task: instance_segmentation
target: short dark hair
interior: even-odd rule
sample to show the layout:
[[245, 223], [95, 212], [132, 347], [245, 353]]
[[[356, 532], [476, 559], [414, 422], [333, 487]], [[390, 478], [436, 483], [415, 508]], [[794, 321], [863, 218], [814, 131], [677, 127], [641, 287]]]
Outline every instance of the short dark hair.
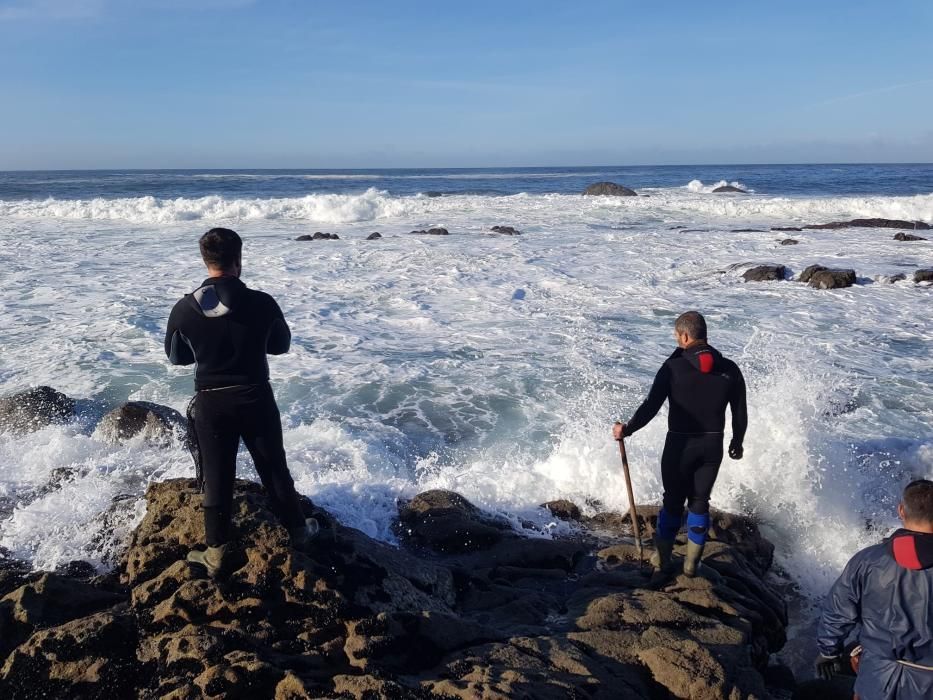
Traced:
[[694, 340], [707, 340], [707, 328], [705, 318], [698, 311], [689, 311], [680, 315], [676, 320], [674, 326], [676, 332], [680, 334], [687, 333]]
[[933, 481], [926, 479], [919, 479], [911, 482], [904, 489], [902, 501], [906, 520], [917, 522], [933, 523]]
[[219, 269], [228, 269], [240, 261], [242, 246], [242, 240], [235, 231], [224, 228], [212, 228], [203, 235], [199, 241], [200, 252], [206, 265]]

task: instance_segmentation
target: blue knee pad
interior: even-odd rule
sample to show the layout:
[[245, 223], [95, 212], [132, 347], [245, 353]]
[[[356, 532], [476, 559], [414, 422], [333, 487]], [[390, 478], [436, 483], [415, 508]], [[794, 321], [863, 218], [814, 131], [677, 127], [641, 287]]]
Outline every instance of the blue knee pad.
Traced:
[[707, 534], [710, 524], [710, 518], [709, 514], [698, 514], [688, 511], [687, 522], [688, 539], [698, 545], [704, 545], [707, 538]]
[[659, 539], [673, 541], [680, 529], [681, 525], [681, 517], [670, 514], [663, 508], [659, 512], [657, 524], [657, 531]]

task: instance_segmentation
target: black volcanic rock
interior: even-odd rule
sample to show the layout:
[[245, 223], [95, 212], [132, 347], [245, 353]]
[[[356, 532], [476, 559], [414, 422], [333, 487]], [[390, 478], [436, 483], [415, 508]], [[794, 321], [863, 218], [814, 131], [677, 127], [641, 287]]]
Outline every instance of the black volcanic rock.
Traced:
[[716, 188], [711, 191], [714, 193], [742, 193], [744, 194], [748, 192], [741, 188], [730, 185], [724, 185]]
[[856, 275], [854, 270], [848, 269], [825, 269], [814, 272], [808, 281], [809, 286], [818, 289], [831, 289], [849, 287], [856, 283]]
[[775, 281], [783, 281], [786, 276], [786, 267], [782, 265], [760, 265], [750, 269], [743, 273], [743, 277], [746, 282]]
[[637, 192], [627, 187], [611, 182], [600, 182], [587, 186], [582, 195], [599, 196], [637, 196]]

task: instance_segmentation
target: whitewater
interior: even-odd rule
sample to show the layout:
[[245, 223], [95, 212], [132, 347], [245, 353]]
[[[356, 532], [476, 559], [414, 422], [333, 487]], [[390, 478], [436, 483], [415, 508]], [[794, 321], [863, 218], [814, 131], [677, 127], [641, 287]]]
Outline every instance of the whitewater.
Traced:
[[[911, 282], [912, 270], [933, 266], [933, 243], [894, 242], [891, 230], [859, 229], [775, 233], [769, 228], [863, 217], [885, 217], [933, 223], [933, 186], [899, 192], [836, 181], [832, 190], [810, 195], [750, 181], [740, 167], [725, 174], [658, 174], [656, 185], [634, 182], [642, 197], [581, 197], [577, 180], [596, 181], [607, 172], [488, 173], [489, 194], [475, 174], [336, 173], [329, 179], [312, 174], [188, 173], [184, 190], [126, 192], [119, 175], [41, 178], [8, 173], [25, 194], [0, 197], [0, 307], [0, 395], [44, 383], [79, 399], [80, 420], [22, 436], [0, 434], [0, 548], [45, 570], [78, 558], [107, 569], [145, 509], [141, 497], [150, 481], [193, 474], [184, 446], [109, 445], [92, 431], [102, 413], [126, 400], [156, 401], [183, 411], [192, 391], [192, 371], [168, 365], [161, 344], [171, 304], [204, 278], [196, 240], [210, 226], [230, 226], [245, 238], [243, 281], [276, 296], [293, 330], [292, 351], [270, 359], [272, 381], [282, 412], [288, 461], [299, 490], [347, 524], [390, 542], [397, 501], [429, 488], [449, 488], [506, 517], [539, 523], [542, 537], [565, 529], [537, 506], [548, 499], [569, 498], [589, 511], [628, 508], [611, 424], [632, 414], [673, 345], [670, 325], [681, 311], [697, 308], [708, 317], [711, 343], [740, 364], [748, 380], [750, 424], [743, 461], [725, 460], [712, 498], [715, 507], [754, 515], [777, 546], [778, 564], [806, 596], [821, 596], [852, 554], [892, 529], [899, 492], [911, 478], [933, 476], [933, 336], [930, 332], [931, 286]], [[856, 269], [860, 284], [843, 290], [816, 290], [795, 282], [745, 283], [740, 273], [753, 263], [782, 263], [796, 274], [811, 263]], [[660, 502], [659, 461], [667, 410], [627, 442], [637, 501]], [[718, 179], [750, 187], [749, 195], [713, 195]], [[340, 241], [295, 242], [295, 236], [320, 230], [338, 233]], [[256, 478], [245, 451], [238, 460], [241, 477]], [[409, 231], [446, 227], [450, 236], [415, 236]], [[491, 234], [492, 225], [515, 226], [521, 236]], [[779, 245], [789, 235], [800, 245]]]

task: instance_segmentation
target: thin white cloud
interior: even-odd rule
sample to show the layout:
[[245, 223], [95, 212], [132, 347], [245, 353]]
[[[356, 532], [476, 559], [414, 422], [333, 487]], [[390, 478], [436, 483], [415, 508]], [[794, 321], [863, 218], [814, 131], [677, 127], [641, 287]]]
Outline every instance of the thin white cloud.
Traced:
[[815, 103], [810, 107], [820, 107], [882, 94], [923, 85], [933, 84], [933, 77], [928, 79], [896, 84], [831, 98], [820, 102]]

